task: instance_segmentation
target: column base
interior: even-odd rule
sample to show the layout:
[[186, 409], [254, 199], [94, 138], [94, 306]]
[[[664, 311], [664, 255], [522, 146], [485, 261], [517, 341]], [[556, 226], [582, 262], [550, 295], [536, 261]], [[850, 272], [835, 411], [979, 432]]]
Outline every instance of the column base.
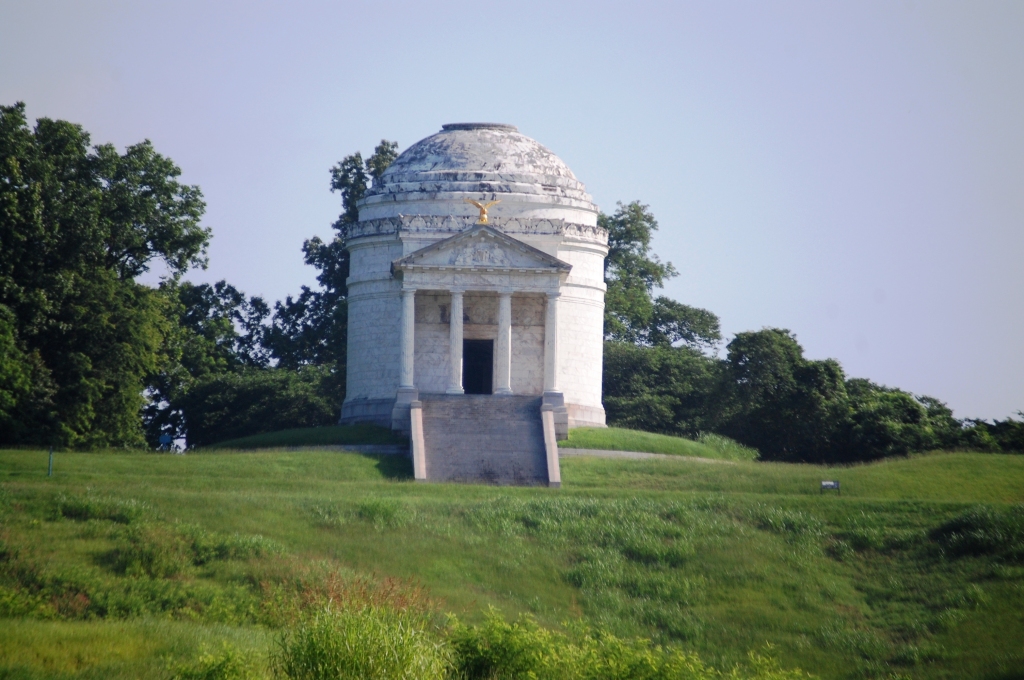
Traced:
[[551, 408], [553, 413], [556, 439], [560, 441], [568, 439], [569, 423], [568, 414], [568, 410], [565, 404], [563, 393], [554, 391], [545, 391], [543, 395], [542, 404], [542, 409], [546, 406]]
[[494, 394], [499, 395], [512, 395], [513, 391], [509, 388], [498, 388], [494, 393]]
[[446, 390], [446, 394], [451, 395], [461, 395], [465, 393], [463, 389], [456, 389], [450, 388]]
[[419, 393], [417, 388], [400, 387], [397, 392], [393, 408], [391, 414], [391, 429], [398, 432], [409, 433], [411, 429], [410, 416], [410, 407], [412, 402], [417, 401], [419, 397]]

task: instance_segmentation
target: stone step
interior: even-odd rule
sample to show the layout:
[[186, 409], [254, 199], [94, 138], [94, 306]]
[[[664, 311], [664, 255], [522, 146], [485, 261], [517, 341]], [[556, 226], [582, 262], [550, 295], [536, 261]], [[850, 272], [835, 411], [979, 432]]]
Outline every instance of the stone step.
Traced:
[[419, 395], [423, 406], [423, 430], [427, 480], [520, 485], [545, 485], [549, 481], [540, 412], [541, 397], [515, 395]]

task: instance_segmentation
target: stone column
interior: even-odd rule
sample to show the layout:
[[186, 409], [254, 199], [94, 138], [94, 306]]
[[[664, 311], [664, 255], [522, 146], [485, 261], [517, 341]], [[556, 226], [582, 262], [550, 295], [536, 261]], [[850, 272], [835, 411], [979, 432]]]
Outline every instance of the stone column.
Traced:
[[495, 351], [495, 394], [512, 394], [510, 383], [511, 373], [511, 324], [512, 320], [511, 307], [511, 291], [503, 291], [499, 293], [498, 330]]
[[400, 388], [414, 388], [414, 363], [415, 341], [415, 288], [402, 288], [402, 311], [400, 340], [401, 354]]
[[449, 356], [450, 366], [449, 384], [446, 393], [451, 394], [464, 394], [463, 381], [463, 290], [452, 290], [450, 304], [450, 334], [449, 338], [450, 348]]
[[548, 293], [546, 308], [544, 346], [544, 392], [559, 392], [558, 375], [558, 301], [560, 294], [559, 292]]

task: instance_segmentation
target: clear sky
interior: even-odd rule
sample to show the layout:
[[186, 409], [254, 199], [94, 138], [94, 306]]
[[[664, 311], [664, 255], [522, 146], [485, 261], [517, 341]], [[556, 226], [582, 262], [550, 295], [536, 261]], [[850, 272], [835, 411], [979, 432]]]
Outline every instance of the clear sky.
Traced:
[[769, 326], [792, 329], [811, 358], [837, 357], [849, 374], [943, 399], [962, 417], [1005, 418], [1024, 407], [1024, 2], [889, 0], [885, 2], [465, 2], [117, 2], [0, 0], [0, 104], [26, 101], [29, 114], [79, 122], [99, 141], [127, 145], [148, 138], [183, 169], [183, 180], [202, 186], [208, 205], [206, 224], [214, 229], [209, 269], [191, 276], [195, 281], [227, 280], [247, 292], [276, 300], [314, 281], [315, 271], [302, 263], [300, 244], [313, 234], [328, 238], [341, 203], [328, 189], [329, 167], [356, 149], [368, 153], [381, 138], [397, 140], [403, 149], [452, 121], [510, 122], [563, 158], [607, 213], [621, 200], [648, 203], [660, 224], [654, 250], [682, 272], [665, 287], [668, 296], [718, 313], [727, 334]]

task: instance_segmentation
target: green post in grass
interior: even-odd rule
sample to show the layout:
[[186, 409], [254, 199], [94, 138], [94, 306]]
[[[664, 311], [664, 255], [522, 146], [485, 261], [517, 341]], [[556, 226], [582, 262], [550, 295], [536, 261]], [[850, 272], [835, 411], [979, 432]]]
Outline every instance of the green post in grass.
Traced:
[[49, 449], [48, 474], [47, 472], [47, 477], [52, 477], [53, 463], [53, 449], [52, 445]]

